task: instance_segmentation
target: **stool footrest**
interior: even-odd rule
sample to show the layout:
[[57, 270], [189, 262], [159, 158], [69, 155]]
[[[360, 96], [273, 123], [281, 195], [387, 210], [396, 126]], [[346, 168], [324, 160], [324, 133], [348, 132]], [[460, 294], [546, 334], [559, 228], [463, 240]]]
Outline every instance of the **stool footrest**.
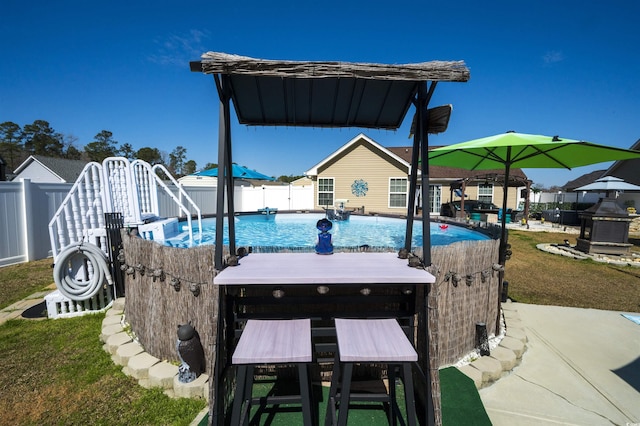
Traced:
[[275, 396], [270, 396], [256, 397], [252, 398], [252, 405], [256, 404], [263, 405], [293, 404], [302, 402], [302, 398], [298, 395], [277, 395]]
[[[350, 393], [349, 398], [350, 402], [385, 402], [390, 403], [390, 396], [387, 394], [381, 394], [359, 393]], [[336, 396], [336, 400], [340, 398], [341, 394], [339, 391]]]

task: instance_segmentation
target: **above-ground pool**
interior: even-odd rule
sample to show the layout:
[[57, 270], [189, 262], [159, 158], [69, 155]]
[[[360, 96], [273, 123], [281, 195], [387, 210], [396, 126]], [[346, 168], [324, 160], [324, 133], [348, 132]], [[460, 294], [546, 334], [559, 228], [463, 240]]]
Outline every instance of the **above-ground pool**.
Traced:
[[[325, 214], [305, 213], [281, 213], [269, 215], [254, 214], [235, 216], [236, 246], [258, 247], [305, 248], [314, 249], [319, 231], [315, 228], [317, 221], [325, 217]], [[358, 216], [352, 215], [347, 221], [333, 221], [333, 226], [331, 230], [332, 242], [335, 248], [359, 247], [364, 245], [398, 250], [404, 246], [406, 223], [406, 219], [375, 216]], [[486, 240], [490, 238], [484, 234], [458, 226], [431, 222], [431, 245], [445, 245], [464, 240]], [[215, 217], [202, 220], [203, 227], [202, 238], [198, 237], [197, 222], [193, 222], [195, 244], [190, 244], [187, 232], [166, 240], [164, 244], [176, 247], [188, 247], [192, 245], [215, 244]], [[416, 219], [413, 226], [412, 247], [422, 247], [422, 222]], [[225, 219], [224, 245], [228, 244], [227, 219]]]

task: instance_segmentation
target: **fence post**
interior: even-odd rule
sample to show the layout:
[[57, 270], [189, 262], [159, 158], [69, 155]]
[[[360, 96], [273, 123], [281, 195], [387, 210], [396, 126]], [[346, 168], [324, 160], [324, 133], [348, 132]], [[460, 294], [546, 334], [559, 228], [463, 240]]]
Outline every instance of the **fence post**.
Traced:
[[121, 262], [120, 251], [122, 248], [122, 240], [120, 231], [124, 226], [124, 219], [122, 214], [118, 212], [114, 213], [104, 213], [109, 255], [111, 274], [114, 280], [115, 289], [114, 289], [115, 297], [123, 297], [125, 294], [125, 286], [124, 273], [121, 268], [122, 263]]
[[33, 233], [35, 228], [33, 222], [33, 200], [31, 188], [31, 181], [27, 178], [21, 178], [22, 191], [23, 215], [22, 219], [23, 223], [24, 251], [27, 263], [35, 259], [35, 240], [33, 237]]

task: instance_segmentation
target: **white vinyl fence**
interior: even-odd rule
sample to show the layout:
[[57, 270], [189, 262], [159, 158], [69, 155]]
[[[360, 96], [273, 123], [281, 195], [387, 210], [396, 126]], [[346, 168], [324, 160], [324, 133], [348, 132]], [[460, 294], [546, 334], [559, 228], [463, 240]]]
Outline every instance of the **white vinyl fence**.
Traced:
[[[36, 183], [25, 179], [19, 182], [0, 182], [0, 267], [13, 264], [47, 258], [52, 256], [48, 227], [49, 222], [74, 184], [46, 183]], [[313, 210], [313, 185], [297, 186], [288, 185], [280, 186], [265, 185], [257, 187], [249, 187], [239, 186], [235, 188], [235, 211], [240, 212], [256, 211], [261, 208], [268, 207], [283, 210]], [[199, 207], [203, 215], [214, 215], [216, 211], [216, 187], [183, 187], [187, 193]], [[182, 214], [171, 197], [162, 192], [158, 192], [159, 211], [163, 217], [178, 217]], [[176, 197], [180, 197], [176, 188], [169, 185]]]
[[20, 182], [0, 182], [0, 266], [30, 261], [50, 257], [51, 253], [48, 231], [48, 223], [71, 188], [73, 184], [47, 183], [35, 183], [25, 179]]

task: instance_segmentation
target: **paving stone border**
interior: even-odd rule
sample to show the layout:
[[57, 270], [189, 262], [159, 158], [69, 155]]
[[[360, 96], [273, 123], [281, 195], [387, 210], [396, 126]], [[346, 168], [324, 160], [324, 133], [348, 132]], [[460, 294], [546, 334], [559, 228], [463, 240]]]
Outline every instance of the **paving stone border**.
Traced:
[[505, 335], [498, 345], [498, 346], [491, 350], [489, 355], [480, 357], [468, 364], [457, 368], [473, 381], [477, 389], [488, 386], [497, 380], [511, 372], [521, 361], [523, 355], [526, 350], [527, 337], [517, 311], [511, 302], [507, 301], [506, 303], [502, 303], [502, 311], [506, 327]]
[[129, 376], [134, 377], [143, 388], [161, 387], [169, 397], [199, 398], [205, 399], [208, 403], [209, 395], [209, 376], [205, 374], [200, 375], [197, 379], [189, 383], [181, 383], [178, 379], [178, 366], [164, 360], [159, 359], [145, 352], [143, 347], [136, 341], [128, 330], [124, 318], [124, 298], [117, 298], [111, 308], [107, 310], [102, 325], [100, 340], [103, 344], [103, 349], [110, 354], [114, 363], [123, 367], [122, 371]]

